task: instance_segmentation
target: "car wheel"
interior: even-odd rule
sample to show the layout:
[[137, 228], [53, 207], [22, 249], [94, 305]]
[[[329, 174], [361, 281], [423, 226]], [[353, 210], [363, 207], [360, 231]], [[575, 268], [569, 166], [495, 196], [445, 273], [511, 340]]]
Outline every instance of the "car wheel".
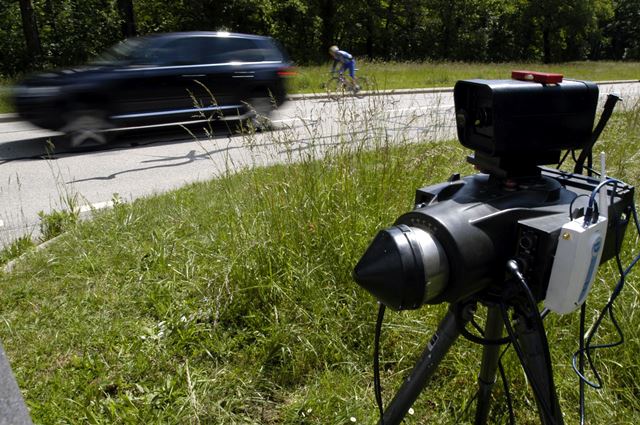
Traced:
[[257, 96], [249, 99], [246, 103], [252, 115], [249, 123], [255, 130], [267, 130], [271, 128], [271, 122], [270, 117], [275, 107], [271, 98], [267, 96]]
[[69, 118], [67, 119], [67, 123], [61, 130], [68, 136], [71, 147], [92, 146], [108, 144], [109, 136], [105, 131], [113, 127], [105, 117], [104, 111], [92, 109], [78, 109], [69, 114]]

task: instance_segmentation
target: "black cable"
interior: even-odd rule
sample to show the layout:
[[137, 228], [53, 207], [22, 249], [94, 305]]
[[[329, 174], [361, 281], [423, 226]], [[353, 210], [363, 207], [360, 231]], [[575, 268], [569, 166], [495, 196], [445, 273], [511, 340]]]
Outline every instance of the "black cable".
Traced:
[[[624, 343], [624, 335], [615, 317], [613, 307], [615, 301], [622, 290], [627, 276], [640, 259], [638, 254], [626, 269], [623, 268], [620, 256], [620, 250], [616, 248], [621, 245], [621, 223], [618, 217], [616, 217], [615, 235], [616, 257], [616, 264], [620, 274], [620, 278], [613, 291], [607, 303], [600, 313], [596, 322], [587, 337], [586, 344], [582, 345], [584, 332], [581, 326], [580, 342], [581, 342], [578, 352], [574, 353], [572, 360], [572, 366], [576, 372], [575, 360], [578, 354], [580, 357], [580, 369], [577, 373], [579, 377], [581, 392], [580, 397], [580, 420], [582, 425], [584, 422], [584, 385], [587, 384], [597, 389], [602, 388], [603, 383], [599, 374], [592, 361], [591, 353], [597, 349], [614, 347]], [[604, 316], [608, 312], [615, 329], [621, 339], [613, 343], [592, 346], [591, 342], [597, 331]], [[584, 377], [583, 360], [586, 354], [590, 367], [598, 382], [599, 383], [595, 384]], [[640, 225], [636, 209], [635, 204], [631, 206], [631, 210], [636, 230], [640, 235]]]
[[569, 216], [570, 220], [572, 220], [574, 219], [573, 214], [573, 205], [575, 201], [579, 198], [584, 197], [588, 197], [590, 196], [586, 194], [582, 194], [577, 196], [573, 199], [572, 200], [569, 205]]
[[[615, 316], [613, 309], [613, 305], [623, 288], [627, 276], [640, 259], [640, 254], [636, 256], [627, 268], [623, 269], [619, 254], [617, 251], [616, 256], [616, 260], [620, 274], [620, 278], [606, 304], [600, 312], [597, 319], [592, 328], [587, 336], [585, 347], [581, 350], [574, 353], [572, 360], [572, 365], [575, 372], [586, 384], [596, 389], [600, 389], [603, 385], [602, 380], [593, 363], [591, 353], [598, 349], [610, 348], [624, 344], [624, 335]], [[621, 339], [611, 343], [595, 345], [591, 345], [591, 341], [597, 332], [604, 318], [607, 313], [608, 313], [616, 331]], [[598, 383], [594, 383], [586, 378], [576, 367], [576, 357], [583, 354], [586, 355], [590, 367]], [[640, 226], [635, 205], [632, 205], [632, 214], [637, 231], [640, 235]], [[616, 246], [619, 246], [619, 226], [616, 226]]]
[[549, 406], [544, 398], [540, 396], [542, 393], [538, 387], [536, 381], [532, 380], [533, 374], [525, 360], [525, 356], [524, 351], [517, 341], [517, 334], [510, 324], [508, 314], [507, 307], [505, 304], [501, 304], [501, 310], [507, 332], [512, 339], [512, 344], [517, 354], [521, 361], [521, 365], [530, 384], [534, 392], [538, 395], [537, 399], [540, 403], [540, 407], [543, 411], [545, 416], [552, 419], [551, 411]]
[[[511, 425], [515, 425], [515, 417], [510, 390], [505, 371], [501, 360], [502, 356], [501, 354], [498, 365], [501, 378], [503, 382], [503, 386], [505, 393], [505, 397], [507, 405], [509, 416], [509, 421]], [[505, 353], [508, 347], [502, 352]]]
[[[580, 341], [579, 350], [575, 352], [572, 358], [572, 367], [578, 376], [581, 390], [580, 408], [581, 418], [581, 424], [584, 419], [584, 385], [587, 384], [593, 388], [598, 389], [603, 388], [603, 382], [594, 364], [591, 353], [597, 349], [603, 348], [607, 348], [619, 345], [624, 342], [624, 336], [616, 321], [612, 310], [613, 304], [611, 301], [611, 307], [608, 308], [609, 303], [603, 308], [594, 326], [590, 331], [585, 344], [584, 337], [584, 319], [581, 314]], [[592, 337], [596, 334], [605, 313], [609, 309], [614, 325], [621, 339], [615, 343], [609, 344], [603, 344], [595, 346], [591, 346]], [[616, 287], [620, 289], [616, 290], [615, 287], [610, 300], [615, 299], [620, 291], [624, 281], [625, 276], [620, 257], [620, 251], [617, 249], [615, 258], [619, 273], [621, 277]], [[597, 381], [597, 384], [590, 381], [584, 376], [584, 361], [585, 355], [589, 363], [589, 366]], [[616, 218], [614, 246], [618, 247], [620, 243], [620, 221]], [[576, 356], [579, 356], [579, 366], [576, 370]]]
[[[533, 295], [523, 275], [520, 270], [518, 263], [514, 260], [507, 261], [507, 269], [516, 277], [515, 281], [519, 283], [521, 289], [529, 306], [537, 314], [532, 314], [528, 315], [532, 321], [532, 325], [537, 328], [540, 339], [545, 360], [547, 365], [551, 365], [550, 351], [543, 325], [541, 316], [538, 312], [537, 304]], [[531, 386], [539, 401], [541, 408], [548, 419], [552, 421], [554, 417], [553, 413], [545, 398], [541, 396], [543, 393], [537, 385], [537, 381], [533, 379], [534, 375], [525, 360], [525, 354], [516, 337], [517, 333], [513, 329], [509, 320], [507, 310], [505, 305], [501, 303], [501, 309], [506, 329], [511, 338], [514, 348], [520, 359], [523, 368]], [[549, 384], [553, 383], [553, 376], [551, 368], [547, 367], [547, 377]], [[553, 392], [549, 394], [551, 401], [555, 400], [556, 396]], [[549, 391], [554, 391], [552, 386]]]
[[[577, 163], [578, 160], [576, 156], [576, 150], [566, 150], [566, 151], [564, 155], [561, 159], [556, 166], [556, 170], [557, 168], [559, 170], [561, 166], [562, 166], [569, 154], [571, 154], [574, 164]], [[594, 170], [587, 168], [587, 171], [594, 174], [599, 175], [599, 173], [595, 170]]]
[[[574, 152], [571, 150], [566, 150], [565, 154], [564, 155], [558, 163], [556, 167], [557, 169], [561, 169], [560, 168], [566, 159], [569, 154], [569, 153]], [[575, 156], [574, 154], [574, 158], [575, 160]]]
[[[513, 407], [513, 400], [510, 391], [510, 389], [502, 361], [503, 358], [511, 346], [512, 342], [512, 337], [508, 337], [509, 341], [505, 346], [499, 357], [498, 364], [499, 370], [503, 384], [506, 402], [509, 415], [509, 422], [511, 425], [515, 425], [515, 413]], [[470, 407], [471, 405], [477, 398], [479, 392], [479, 388], [463, 410], [461, 417], [463, 417]], [[540, 319], [543, 320], [551, 311], [546, 307], [540, 314]], [[483, 331], [480, 325], [472, 319], [471, 322], [474, 327], [483, 335]], [[508, 320], [508, 317], [503, 316], [503, 320]], [[485, 339], [484, 341], [490, 341]]]
[[[511, 339], [507, 337], [495, 339], [490, 339], [482, 337], [475, 335], [468, 331], [463, 323], [462, 318], [462, 310], [465, 306], [460, 306], [455, 310], [456, 320], [456, 324], [458, 329], [463, 337], [472, 342], [483, 346], [490, 345], [503, 345], [511, 342]], [[480, 327], [472, 319], [471, 321], [475, 326], [477, 330]]]
[[611, 192], [615, 193], [618, 184], [624, 184], [623, 182], [617, 179], [611, 178], [607, 178], [607, 179], [599, 183], [589, 196], [589, 200], [587, 208], [586, 208], [584, 217], [585, 227], [594, 222], [593, 219], [597, 222], [598, 215], [597, 210], [594, 215], [594, 205], [596, 205], [595, 197], [603, 187], [606, 191], [606, 186], [610, 183], [614, 183], [613, 191]]
[[[579, 371], [582, 376], [584, 373], [584, 342], [585, 325], [586, 315], [586, 301], [581, 305], [579, 328], [579, 350], [580, 354], [579, 363]], [[580, 425], [584, 425], [585, 421], [585, 383], [583, 379], [579, 379], [579, 409]]]
[[578, 160], [576, 156], [576, 150], [571, 150], [572, 158], [574, 162], [574, 164], [577, 163], [577, 159]]
[[384, 410], [382, 396], [382, 391], [380, 378], [379, 355], [381, 329], [384, 317], [385, 310], [385, 306], [383, 303], [379, 303], [378, 314], [376, 324], [374, 344], [374, 388], [376, 400], [380, 415], [380, 424], [384, 425]]
[[457, 420], [456, 421], [457, 424], [460, 423], [460, 418], [463, 418], [466, 414], [470, 407], [477, 398], [480, 390], [478, 389], [477, 389], [473, 397], [467, 403], [461, 414], [459, 419]]
[[542, 312], [540, 314], [541, 319], [544, 320], [546, 317], [550, 312], [551, 311], [547, 308], [544, 308]]

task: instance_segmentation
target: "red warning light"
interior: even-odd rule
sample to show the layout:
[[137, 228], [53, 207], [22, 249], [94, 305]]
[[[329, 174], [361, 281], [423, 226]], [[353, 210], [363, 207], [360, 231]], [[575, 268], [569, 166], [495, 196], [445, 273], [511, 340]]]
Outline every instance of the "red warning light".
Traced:
[[512, 71], [512, 79], [542, 83], [543, 84], [556, 84], [562, 82], [563, 78], [562, 74], [527, 71]]

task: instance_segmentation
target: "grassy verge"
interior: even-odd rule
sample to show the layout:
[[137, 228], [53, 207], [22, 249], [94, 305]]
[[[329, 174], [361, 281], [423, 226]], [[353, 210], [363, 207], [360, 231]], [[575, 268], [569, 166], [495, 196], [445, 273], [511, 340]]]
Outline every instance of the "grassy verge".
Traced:
[[10, 100], [10, 88], [15, 82], [11, 80], [0, 77], [0, 113], [5, 113], [13, 111], [13, 107]]
[[[351, 269], [377, 231], [411, 208], [415, 187], [445, 180], [451, 172], [472, 173], [464, 159], [467, 152], [454, 142], [408, 144], [373, 133], [344, 135], [323, 160], [316, 149], [322, 141], [311, 141], [302, 154], [285, 140], [273, 140], [292, 153], [288, 164], [250, 170], [133, 203], [117, 203], [112, 210], [96, 212], [93, 221], [76, 223], [44, 251], [27, 254], [9, 274], [0, 275], [0, 336], [36, 423], [111, 423], [324, 424], [373, 423], [376, 419], [371, 362], [376, 303], [350, 279]], [[587, 406], [591, 423], [639, 424], [640, 418], [637, 384], [640, 377], [637, 355], [640, 350], [639, 281], [635, 272], [617, 304], [627, 344], [598, 354], [596, 362], [606, 386], [602, 391], [587, 391]], [[438, 370], [429, 391], [420, 398], [408, 423], [470, 423], [474, 419], [462, 409], [474, 397], [481, 347], [460, 340]], [[382, 342], [384, 398], [389, 400], [431, 335], [446, 306], [441, 305], [388, 315]], [[567, 423], [577, 423], [577, 382], [569, 361], [577, 346], [577, 315], [548, 318], [547, 325], [558, 388]], [[634, 183], [640, 176], [640, 110], [615, 115], [604, 137], [612, 175]], [[513, 351], [505, 356], [518, 423], [538, 423], [526, 382]], [[615, 281], [615, 267], [610, 264], [602, 268], [590, 301], [590, 317], [604, 304]], [[497, 424], [506, 422], [503, 391], [496, 387], [496, 404], [491, 416]], [[625, 264], [638, 248], [636, 234], [631, 229], [625, 243]], [[608, 323], [599, 336], [606, 341], [615, 339], [615, 331]]]
[[[382, 90], [408, 88], [441, 87], [452, 87], [457, 80], [473, 78], [498, 79], [510, 78], [511, 70], [522, 69], [561, 73], [567, 77], [594, 81], [617, 80], [638, 80], [640, 76], [640, 64], [628, 62], [574, 62], [558, 64], [513, 63], [486, 64], [476, 63], [426, 62], [419, 63], [393, 62], [368, 62], [364, 60], [357, 61], [358, 72], [369, 77], [376, 82], [378, 88]], [[300, 67], [298, 76], [292, 80], [292, 93], [304, 93], [321, 92], [321, 86], [328, 78], [331, 65]]]

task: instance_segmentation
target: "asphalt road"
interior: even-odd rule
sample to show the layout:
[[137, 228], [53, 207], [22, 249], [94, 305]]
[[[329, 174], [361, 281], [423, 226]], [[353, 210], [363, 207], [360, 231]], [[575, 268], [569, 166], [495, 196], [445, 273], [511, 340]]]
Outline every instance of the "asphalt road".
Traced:
[[[406, 93], [390, 93], [368, 96], [362, 99], [348, 98], [338, 101], [310, 96], [290, 101], [275, 113], [274, 120], [276, 129], [254, 134], [239, 134], [222, 123], [203, 129], [202, 125], [189, 128], [164, 128], [151, 131], [137, 131], [124, 135], [106, 147], [78, 149], [71, 149], [63, 137], [58, 134], [35, 128], [21, 121], [0, 118], [0, 248], [22, 235], [39, 236], [39, 212], [67, 209], [72, 205], [85, 212], [109, 206], [115, 195], [125, 201], [168, 191], [193, 182], [211, 179], [223, 173], [257, 165], [264, 165], [310, 154], [318, 156], [344, 143], [375, 144], [381, 140], [400, 141], [434, 141], [456, 138], [451, 90], [421, 90]], [[623, 108], [634, 107], [640, 97], [640, 82], [620, 84], [603, 84], [600, 88], [601, 98], [612, 92], [618, 92], [625, 100]]]

